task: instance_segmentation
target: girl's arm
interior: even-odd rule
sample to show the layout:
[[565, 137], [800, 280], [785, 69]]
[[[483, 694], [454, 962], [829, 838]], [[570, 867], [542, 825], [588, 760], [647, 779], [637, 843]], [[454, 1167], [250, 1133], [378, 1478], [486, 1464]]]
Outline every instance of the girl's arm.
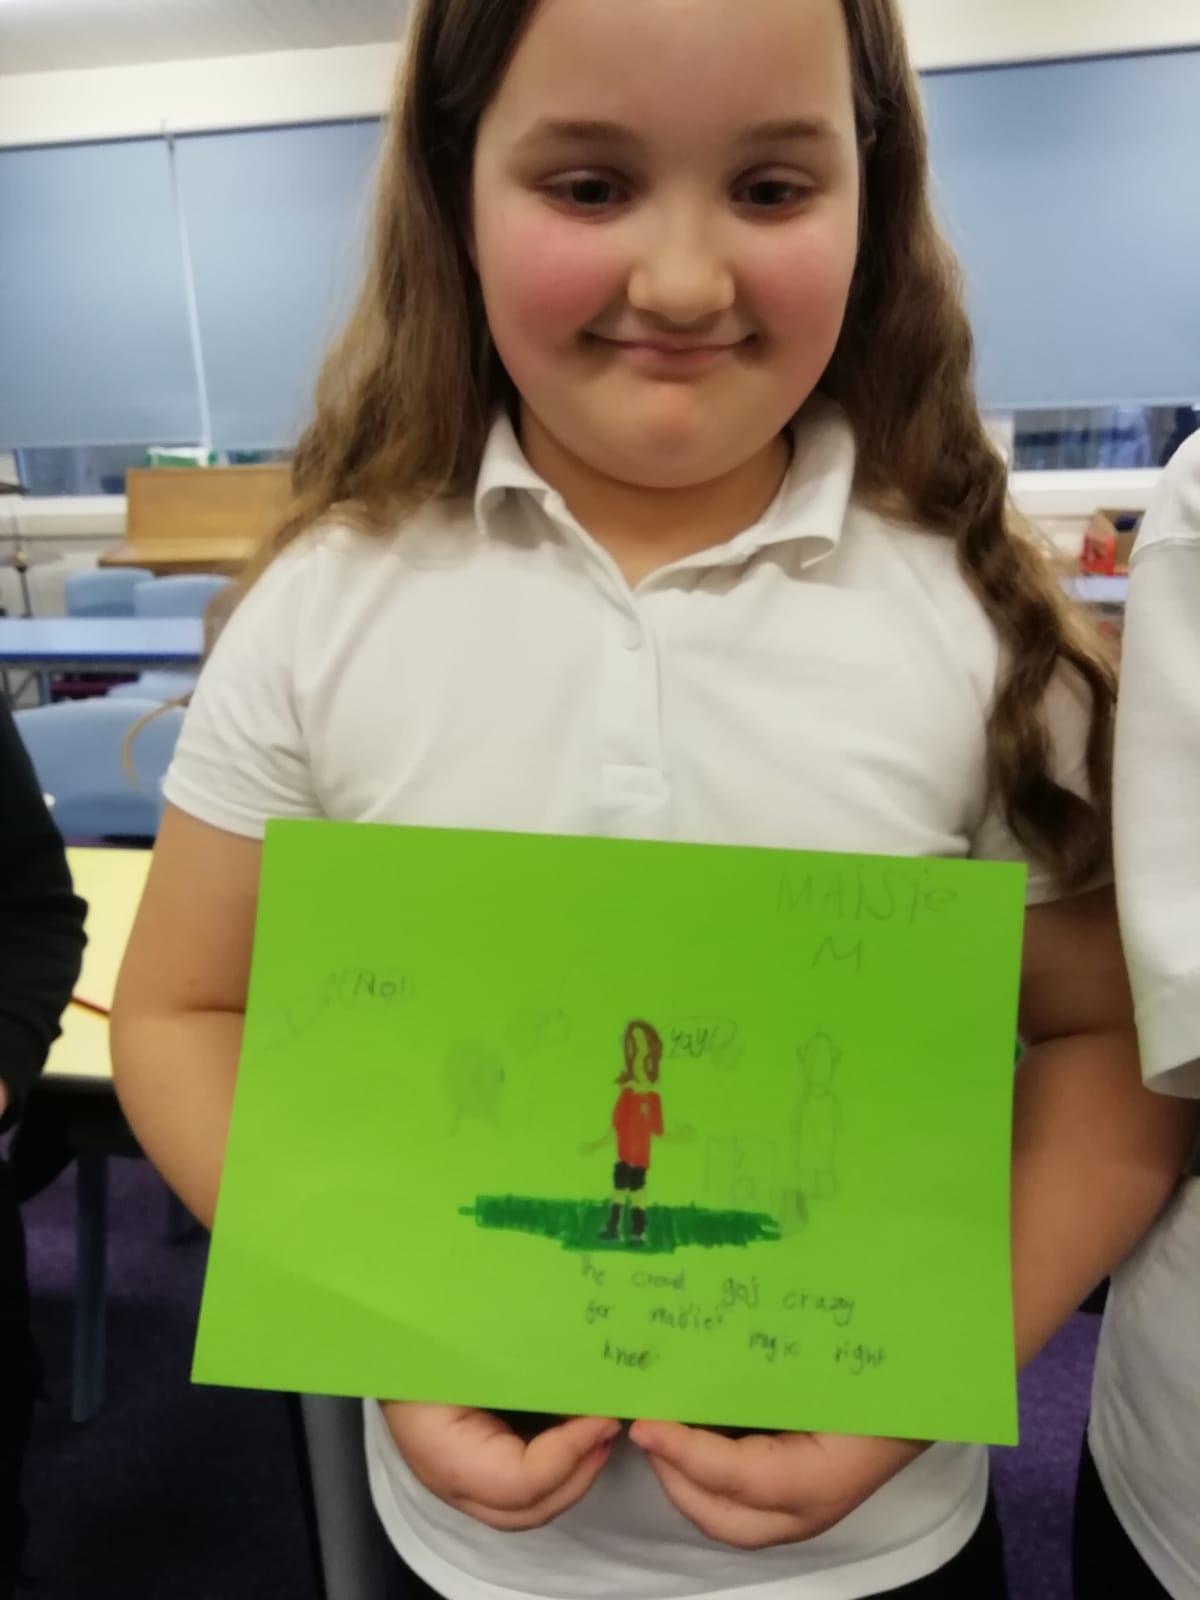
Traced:
[[[169, 808], [159, 835], [152, 870], [119, 982], [113, 1013], [112, 1044], [118, 1096], [147, 1155], [195, 1216], [211, 1227], [228, 1133], [242, 1035], [262, 848]], [[488, 1526], [516, 1531], [541, 1527], [584, 1497], [602, 1467], [620, 1427], [614, 1418], [572, 1418], [525, 1442], [498, 1418], [477, 1410], [431, 1405], [385, 1404], [382, 1412], [400, 1451], [425, 1488]]]
[[1013, 1258], [1017, 1353], [1021, 1366], [1030, 1361], [1101, 1279], [1126, 1256], [1155, 1219], [1177, 1185], [1197, 1134], [1197, 1106], [1152, 1094], [1142, 1086], [1132, 1006], [1111, 891], [1033, 908], [1027, 914], [1020, 1029], [1027, 1049], [1018, 1069], [1015, 1109], [1013, 1185]]
[[243, 1025], [258, 888], [261, 844], [215, 829], [169, 806], [158, 838], [149, 879], [119, 979], [112, 1016], [111, 1039], [116, 1091], [132, 1128], [148, 1157], [193, 1214], [207, 1226], [212, 1224], [229, 1125]]

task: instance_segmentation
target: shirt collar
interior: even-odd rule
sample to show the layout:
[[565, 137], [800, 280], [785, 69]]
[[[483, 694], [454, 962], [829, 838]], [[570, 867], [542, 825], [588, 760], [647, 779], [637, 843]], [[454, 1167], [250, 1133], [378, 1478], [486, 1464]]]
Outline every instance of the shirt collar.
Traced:
[[[840, 409], [820, 397], [810, 401], [793, 428], [793, 458], [778, 494], [760, 521], [722, 545], [688, 559], [687, 565], [719, 565], [745, 561], [764, 548], [792, 541], [806, 545], [802, 565], [811, 565], [837, 548], [853, 497], [857, 452], [851, 426]], [[474, 506], [477, 526], [484, 532], [508, 493], [527, 493], [553, 521], [575, 527], [561, 496], [528, 464], [512, 422], [506, 412], [497, 418], [487, 442], [476, 487]]]

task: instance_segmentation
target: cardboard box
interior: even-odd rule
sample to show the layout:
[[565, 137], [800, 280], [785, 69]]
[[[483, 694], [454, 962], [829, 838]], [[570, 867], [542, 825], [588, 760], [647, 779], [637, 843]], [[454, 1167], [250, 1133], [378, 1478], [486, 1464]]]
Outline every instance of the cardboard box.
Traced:
[[1093, 516], [1086, 531], [1080, 565], [1080, 571], [1091, 575], [1120, 576], [1128, 575], [1130, 559], [1141, 521], [1142, 512], [1108, 509], [1099, 509]]

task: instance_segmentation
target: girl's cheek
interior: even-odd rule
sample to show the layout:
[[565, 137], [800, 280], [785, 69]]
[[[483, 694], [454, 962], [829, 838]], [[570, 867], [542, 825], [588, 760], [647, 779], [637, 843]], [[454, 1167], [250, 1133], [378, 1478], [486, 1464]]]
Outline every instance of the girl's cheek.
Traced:
[[841, 331], [855, 264], [855, 250], [844, 237], [819, 234], [800, 237], [792, 245], [760, 258], [748, 268], [750, 296], [764, 328], [781, 344], [793, 342], [833, 347]]
[[602, 227], [565, 218], [546, 210], [539, 214], [515, 218], [497, 237], [479, 263], [494, 315], [543, 344], [574, 336], [594, 323], [620, 294], [624, 281], [618, 255]]

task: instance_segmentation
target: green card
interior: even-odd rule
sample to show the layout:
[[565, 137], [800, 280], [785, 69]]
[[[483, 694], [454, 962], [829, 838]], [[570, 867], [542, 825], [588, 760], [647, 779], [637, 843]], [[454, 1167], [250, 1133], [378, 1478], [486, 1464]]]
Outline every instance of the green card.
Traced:
[[208, 1383], [779, 1430], [811, 1430], [999, 1443], [1016, 1442], [1016, 1402], [1009, 1252], [1011, 1107], [1025, 874], [1019, 866], [312, 822], [274, 822], [268, 831], [244, 1046], [193, 1374]]

